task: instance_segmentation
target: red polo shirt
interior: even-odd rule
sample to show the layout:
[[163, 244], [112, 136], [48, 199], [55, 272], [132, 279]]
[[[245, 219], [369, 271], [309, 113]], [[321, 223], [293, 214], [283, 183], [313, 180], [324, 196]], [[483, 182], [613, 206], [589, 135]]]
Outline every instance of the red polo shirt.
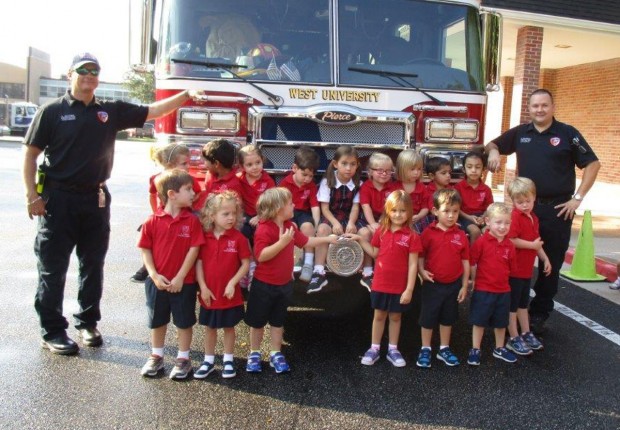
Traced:
[[[137, 247], [151, 250], [156, 270], [170, 281], [176, 276], [182, 265], [190, 248], [199, 246], [204, 243], [204, 235], [199, 219], [188, 209], [183, 209], [175, 219], [161, 208], [156, 213], [149, 216], [143, 225]], [[196, 283], [194, 264], [185, 278], [183, 284]]]
[[232, 228], [222, 233], [217, 239], [212, 231], [204, 233], [205, 243], [201, 246], [198, 259], [201, 260], [206, 284], [215, 297], [210, 306], [206, 305], [199, 295], [199, 301], [204, 309], [225, 309], [243, 305], [243, 299], [239, 284], [236, 285], [234, 296], [231, 300], [223, 296], [228, 281], [237, 273], [241, 265], [241, 260], [251, 258], [251, 253], [248, 241], [238, 230]]
[[295, 209], [306, 212], [310, 212], [311, 208], [319, 206], [317, 195], [318, 190], [317, 186], [313, 181], [307, 184], [303, 184], [301, 187], [296, 184], [293, 178], [293, 173], [291, 173], [280, 182], [279, 186], [286, 188], [292, 193], [293, 202]]
[[[192, 188], [195, 194], [195, 199], [191, 207], [195, 210], [199, 210], [203, 207], [198, 204], [201, 199], [201, 195], [202, 189], [199, 182], [192, 176], [193, 183], [192, 181]], [[157, 203], [158, 207], [163, 207], [163, 205], [160, 198], [155, 185], [155, 180], [162, 172], [154, 175], [150, 177], [149, 182], [149, 194], [155, 194], [157, 197]]]
[[[433, 196], [434, 194], [437, 190], [436, 184], [433, 182], [429, 182], [426, 186], [426, 196], [425, 198], [427, 202], [427, 206], [429, 210], [433, 208], [434, 206]], [[445, 188], [448, 189], [452, 189], [453, 187], [454, 186], [450, 185]]]
[[468, 215], [481, 214], [485, 212], [489, 205], [493, 203], [493, 197], [491, 188], [484, 183], [480, 182], [476, 188], [472, 187], [465, 178], [463, 180], [456, 184], [454, 187], [459, 193], [462, 199], [461, 210]]
[[[522, 239], [528, 241], [533, 241], [540, 237], [538, 217], [532, 212], [530, 214], [532, 218], [516, 208], [512, 210], [512, 218], [509, 232], [507, 236], [510, 239]], [[514, 278], [531, 279], [534, 264], [537, 254], [537, 250], [516, 248], [516, 268], [509, 274]]]
[[216, 193], [228, 190], [235, 191], [239, 195], [240, 199], [242, 195], [241, 184], [236, 174], [236, 170], [233, 169], [222, 178], [217, 178], [209, 172], [206, 173], [205, 180], [205, 191], [201, 197], [200, 207], [202, 208], [208, 196], [212, 193]]
[[444, 283], [451, 283], [460, 278], [463, 274], [463, 267], [462, 260], [469, 260], [469, 246], [467, 237], [463, 231], [459, 229], [458, 225], [453, 226], [445, 231], [440, 228], [436, 220], [427, 228], [422, 232], [421, 239], [423, 248], [424, 266], [425, 270], [433, 273], [435, 282]]
[[301, 233], [295, 225], [290, 221], [284, 221], [283, 230], [293, 227], [295, 232], [293, 240], [272, 259], [264, 262], [258, 262], [258, 258], [263, 250], [265, 248], [272, 245], [278, 241], [280, 236], [280, 231], [278, 226], [273, 220], [261, 220], [257, 226], [254, 237], [254, 254], [257, 261], [257, 266], [254, 273], [254, 277], [263, 282], [272, 285], [281, 286], [286, 284], [292, 280], [292, 275], [294, 263], [294, 247], [303, 248], [308, 241], [308, 237]]
[[368, 204], [370, 207], [377, 222], [384, 211], [385, 202], [390, 193], [395, 190], [393, 181], [386, 183], [381, 190], [377, 189], [371, 180], [367, 180], [361, 185], [359, 193], [360, 199], [360, 205]]
[[243, 203], [244, 214], [253, 217], [257, 215], [256, 204], [259, 197], [265, 190], [275, 187], [275, 183], [266, 171], [263, 170], [260, 178], [255, 181], [251, 184], [248, 182], [245, 171], [239, 171], [237, 174], [241, 187], [241, 195]]
[[484, 291], [494, 293], [503, 293], [510, 292], [509, 279], [509, 275], [515, 266], [515, 247], [509, 239], [505, 238], [500, 242], [487, 231], [473, 243], [471, 254], [471, 266], [477, 266], [474, 289], [478, 291]]
[[393, 232], [389, 230], [385, 231], [381, 229], [377, 229], [372, 237], [371, 244], [374, 247], [379, 248], [379, 252], [375, 262], [375, 268], [372, 286], [373, 291], [395, 294], [401, 294], [405, 291], [407, 284], [407, 276], [409, 265], [409, 254], [422, 252], [422, 246], [420, 238], [417, 234], [408, 227], [404, 227]]
[[[413, 214], [416, 215], [423, 209], [426, 208], [431, 209], [432, 207], [428, 207], [428, 200], [426, 196], [426, 186], [420, 181], [418, 181], [415, 186], [412, 192], [409, 194], [411, 198], [413, 207]], [[393, 190], [404, 190], [404, 186], [401, 180], [394, 182]]]

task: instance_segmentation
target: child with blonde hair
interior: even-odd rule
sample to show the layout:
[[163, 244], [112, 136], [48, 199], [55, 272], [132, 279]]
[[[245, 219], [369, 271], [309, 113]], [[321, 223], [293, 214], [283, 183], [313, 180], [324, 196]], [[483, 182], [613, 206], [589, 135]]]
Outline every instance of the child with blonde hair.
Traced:
[[235, 327], [243, 318], [244, 314], [243, 298], [239, 282], [248, 272], [251, 253], [247, 239], [237, 229], [244, 218], [239, 197], [233, 191], [225, 191], [208, 197], [200, 216], [205, 234], [205, 243], [201, 246], [196, 265], [196, 277], [200, 289], [199, 300], [200, 304], [199, 323], [205, 326], [204, 349], [205, 353], [204, 360], [193, 376], [198, 379], [203, 379], [213, 372], [218, 329], [223, 329], [223, 349], [222, 378], [231, 378], [236, 376], [233, 358], [236, 334]]
[[[335, 152], [333, 160], [328, 165], [325, 175], [320, 184], [317, 198], [320, 203], [322, 216], [317, 231], [317, 237], [325, 237], [331, 234], [340, 235], [347, 233], [355, 233], [364, 225], [358, 220], [360, 211], [359, 204], [360, 198], [359, 194], [361, 173], [359, 167], [359, 158], [356, 149], [349, 145], [341, 145]], [[307, 289], [308, 294], [320, 291], [327, 284], [327, 280], [324, 266], [327, 258], [328, 246], [324, 244], [315, 248], [315, 264], [313, 274]]]
[[413, 211], [410, 195], [403, 190], [392, 191], [386, 200], [379, 226], [374, 232], [371, 242], [366, 241], [361, 235], [346, 235], [359, 241], [365, 251], [376, 260], [376, 270], [371, 292], [371, 306], [375, 309], [372, 327], [371, 345], [360, 362], [365, 365], [373, 365], [379, 358], [380, 344], [385, 328], [386, 320], [389, 319], [389, 338], [387, 358], [395, 367], [404, 367], [406, 363], [398, 349], [402, 312], [409, 310], [417, 275], [418, 253], [422, 252], [421, 238], [410, 228]]
[[335, 236], [317, 237], [307, 237], [291, 222], [294, 212], [293, 196], [287, 188], [277, 187], [266, 190], [259, 198], [257, 205], [259, 220], [254, 239], [254, 257], [257, 263], [248, 298], [245, 322], [250, 328], [250, 353], [247, 360], [246, 371], [252, 373], [262, 372], [260, 347], [262, 342], [266, 324], [270, 325], [271, 348], [270, 353], [270, 365], [278, 373], [288, 372], [290, 368], [281, 350], [284, 331], [283, 327], [287, 314], [287, 308], [291, 301], [293, 290], [294, 247], [315, 246], [325, 244], [334, 243], [338, 240]]
[[[368, 243], [379, 226], [379, 221], [384, 211], [384, 206], [387, 198], [393, 190], [393, 183], [392, 179], [393, 167], [392, 159], [386, 154], [375, 152], [370, 157], [367, 164], [368, 180], [361, 185], [359, 194], [362, 213], [361, 222], [366, 225], [359, 230], [359, 235]], [[362, 277], [360, 283], [367, 288], [370, 293], [373, 279], [373, 272], [372, 257], [366, 252], [364, 256]]]
[[[534, 183], [530, 178], [518, 177], [508, 185], [508, 193], [513, 203], [510, 228], [507, 236], [516, 247], [516, 267], [511, 271], [509, 281], [511, 292], [509, 324], [508, 329], [510, 338], [506, 345], [508, 349], [519, 355], [530, 355], [532, 351], [542, 349], [543, 345], [530, 330], [528, 307], [530, 298], [530, 287], [534, 264], [537, 256], [543, 266], [543, 270], [546, 275], [551, 274], [551, 265], [548, 257], [543, 249], [543, 243], [540, 237], [539, 221], [533, 210], [536, 198], [536, 188]], [[519, 335], [518, 325], [521, 329], [521, 335]]]
[[430, 224], [429, 214], [430, 209], [426, 195], [426, 187], [422, 181], [423, 169], [423, 161], [419, 153], [411, 148], [400, 152], [396, 161], [396, 176], [397, 180], [394, 184], [394, 189], [401, 189], [407, 192], [412, 200], [413, 210], [412, 224], [415, 231], [419, 234]]

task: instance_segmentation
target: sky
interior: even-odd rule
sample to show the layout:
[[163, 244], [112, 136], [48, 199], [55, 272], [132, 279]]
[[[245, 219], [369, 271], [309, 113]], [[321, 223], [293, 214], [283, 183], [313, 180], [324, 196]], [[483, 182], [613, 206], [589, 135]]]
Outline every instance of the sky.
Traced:
[[102, 1], [84, 0], [0, 0], [0, 62], [14, 65], [25, 68], [30, 45], [49, 54], [52, 66], [52, 78], [58, 78], [69, 70], [73, 56], [78, 53], [86, 51], [96, 55], [102, 68], [100, 80], [110, 82], [122, 82], [124, 73], [129, 70], [129, 24], [129, 0], [106, 0]]

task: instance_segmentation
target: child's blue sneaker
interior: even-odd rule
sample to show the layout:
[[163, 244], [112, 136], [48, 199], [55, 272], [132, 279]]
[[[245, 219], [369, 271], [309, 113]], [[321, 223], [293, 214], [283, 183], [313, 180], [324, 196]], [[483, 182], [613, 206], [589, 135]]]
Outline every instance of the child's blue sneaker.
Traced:
[[214, 364], [206, 361], [204, 361], [198, 370], [194, 372], [194, 378], [199, 379], [205, 379], [208, 375], [214, 371]]
[[440, 349], [436, 356], [439, 360], [443, 361], [446, 365], [451, 366], [456, 366], [460, 364], [458, 359], [452, 352], [449, 347], [445, 347], [445, 348]]
[[271, 356], [270, 361], [270, 366], [274, 369], [277, 374], [288, 372], [291, 370], [283, 354], [278, 352]]
[[475, 348], [471, 348], [469, 352], [467, 363], [470, 365], [474, 366], [478, 366], [480, 365], [480, 361], [481, 353], [480, 349]]
[[236, 376], [236, 372], [233, 361], [225, 361], [223, 364], [222, 377], [225, 378], [232, 378]]
[[251, 373], [258, 373], [262, 372], [261, 355], [259, 352], [254, 352], [250, 353], [247, 359], [246, 370], [246, 372]]
[[416, 363], [417, 366], [423, 368], [430, 368], [431, 366], [431, 350], [426, 348], [422, 348], [418, 356]]
[[517, 360], [516, 356], [510, 351], [504, 347], [499, 347], [501, 348], [495, 348], [493, 351], [493, 355], [494, 357], [509, 363], [515, 363]]
[[528, 333], [525, 333], [521, 336], [524, 341], [529, 347], [532, 350], [537, 351], [543, 349], [543, 345], [535, 335], [531, 332], [526, 332]]
[[364, 355], [361, 360], [361, 364], [370, 366], [374, 364], [379, 358], [379, 351], [372, 348], [370, 348]]
[[406, 366], [406, 362], [402, 356], [402, 354], [396, 349], [389, 349], [387, 355], [387, 360], [392, 363], [395, 367], [402, 367]]
[[532, 354], [533, 352], [531, 348], [528, 345], [520, 336], [516, 336], [508, 341], [506, 344], [506, 348], [514, 353], [518, 355], [526, 356]]

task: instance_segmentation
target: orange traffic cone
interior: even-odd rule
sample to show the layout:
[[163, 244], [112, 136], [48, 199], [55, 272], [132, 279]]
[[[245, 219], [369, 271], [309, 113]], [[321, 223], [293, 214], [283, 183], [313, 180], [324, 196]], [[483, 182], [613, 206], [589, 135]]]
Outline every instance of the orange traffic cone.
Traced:
[[560, 272], [562, 276], [576, 281], [587, 282], [596, 282], [605, 280], [605, 277], [596, 273], [596, 265], [594, 253], [594, 245], [593, 238], [591, 214], [590, 210], [586, 210], [585, 212], [570, 270], [564, 270]]

